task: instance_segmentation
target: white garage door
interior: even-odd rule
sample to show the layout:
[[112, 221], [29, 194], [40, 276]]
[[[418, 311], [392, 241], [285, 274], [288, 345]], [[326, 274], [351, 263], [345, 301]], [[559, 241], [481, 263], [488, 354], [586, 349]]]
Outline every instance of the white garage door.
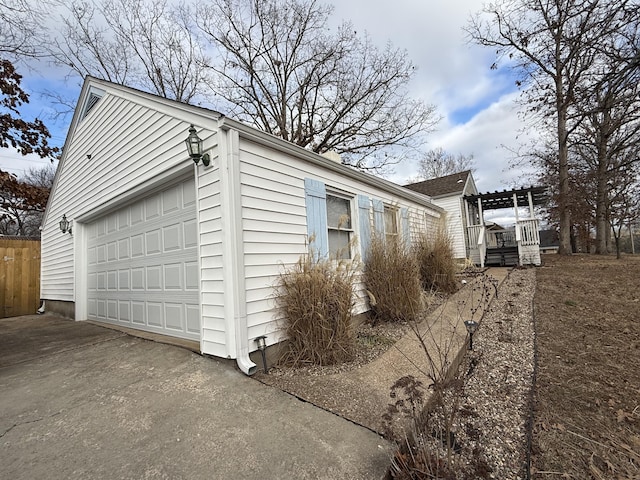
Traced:
[[88, 317], [93, 320], [184, 338], [198, 340], [200, 336], [200, 318], [198, 284], [197, 234], [194, 180], [190, 179], [163, 190], [92, 222], [88, 227]]

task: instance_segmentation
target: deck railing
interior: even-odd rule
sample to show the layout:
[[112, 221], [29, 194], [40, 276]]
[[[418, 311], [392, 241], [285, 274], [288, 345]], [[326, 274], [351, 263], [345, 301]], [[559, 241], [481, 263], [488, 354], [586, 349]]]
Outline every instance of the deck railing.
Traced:
[[518, 240], [520, 245], [527, 246], [540, 245], [539, 228], [539, 221], [536, 219], [528, 219], [526, 220], [519, 220], [516, 227], [519, 234]]
[[491, 230], [487, 232], [487, 244], [488, 248], [513, 247], [517, 246], [515, 230]]

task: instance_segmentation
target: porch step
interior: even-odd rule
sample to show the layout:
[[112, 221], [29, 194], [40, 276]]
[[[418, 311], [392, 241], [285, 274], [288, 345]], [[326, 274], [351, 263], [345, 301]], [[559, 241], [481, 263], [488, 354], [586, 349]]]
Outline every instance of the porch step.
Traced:
[[503, 247], [501, 248], [488, 249], [486, 254], [485, 261], [485, 266], [517, 266], [519, 263], [518, 247]]

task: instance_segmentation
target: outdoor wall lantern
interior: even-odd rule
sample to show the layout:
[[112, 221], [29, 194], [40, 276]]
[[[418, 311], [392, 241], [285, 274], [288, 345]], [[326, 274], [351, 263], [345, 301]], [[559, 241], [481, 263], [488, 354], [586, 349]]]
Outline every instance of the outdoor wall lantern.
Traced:
[[260, 336], [256, 338], [255, 337], [255, 341], [259, 350], [260, 350], [262, 355], [263, 369], [265, 374], [269, 372], [268, 371], [266, 356], [266, 336]]
[[473, 335], [476, 331], [478, 327], [478, 323], [476, 321], [472, 320], [465, 320], [464, 323], [467, 330], [470, 336], [469, 345], [468, 349], [473, 351]]
[[60, 229], [63, 234], [68, 232], [71, 236], [72, 232], [72, 226], [71, 222], [67, 220], [66, 215], [67, 214], [63, 214], [62, 218], [59, 224]]
[[203, 140], [198, 136], [194, 125], [191, 125], [188, 138], [185, 141], [189, 155], [197, 166], [201, 159], [204, 166], [209, 166], [210, 162], [210, 158], [209, 154], [203, 152]]

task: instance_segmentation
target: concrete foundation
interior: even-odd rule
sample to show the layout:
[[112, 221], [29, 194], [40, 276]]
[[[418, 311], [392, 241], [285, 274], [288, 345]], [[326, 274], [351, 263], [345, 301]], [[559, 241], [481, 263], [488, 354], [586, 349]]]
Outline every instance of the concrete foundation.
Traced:
[[75, 302], [55, 300], [51, 300], [43, 299], [45, 303], [45, 313], [52, 313], [70, 319], [75, 320]]

